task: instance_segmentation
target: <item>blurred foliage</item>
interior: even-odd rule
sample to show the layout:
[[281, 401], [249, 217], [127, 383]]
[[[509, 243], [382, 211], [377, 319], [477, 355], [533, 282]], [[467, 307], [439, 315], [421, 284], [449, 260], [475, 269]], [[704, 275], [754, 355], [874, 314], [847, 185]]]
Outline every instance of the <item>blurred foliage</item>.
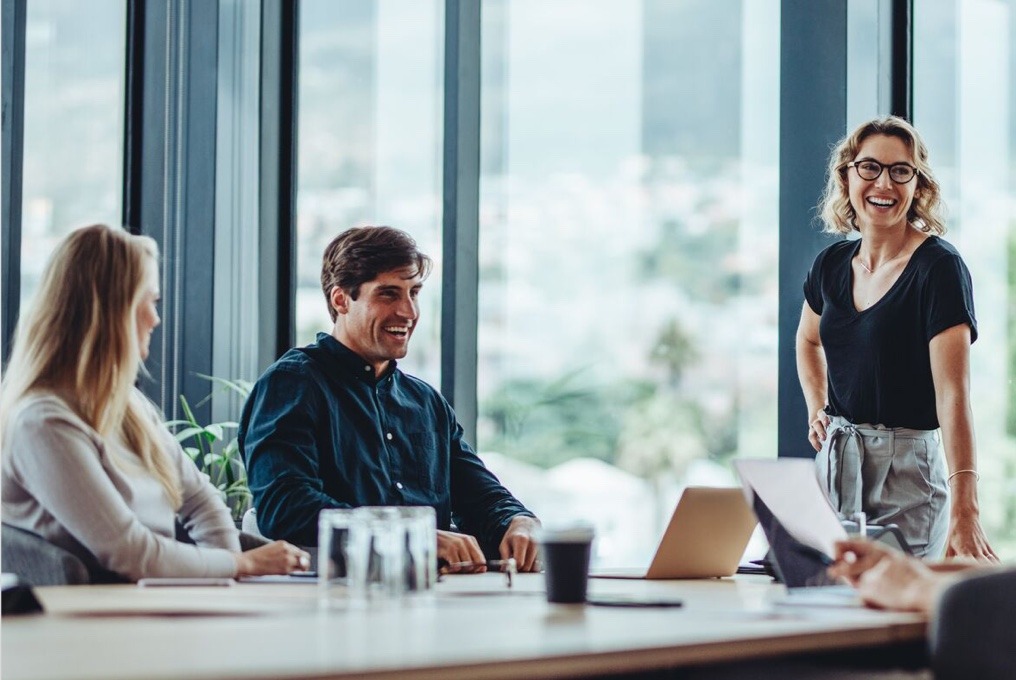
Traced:
[[[662, 279], [670, 281], [679, 286], [691, 298], [718, 304], [726, 302], [741, 289], [740, 275], [735, 268], [723, 266], [731, 253], [737, 253], [738, 223], [732, 219], [724, 219], [710, 222], [707, 228], [694, 228], [684, 220], [672, 217], [663, 221], [660, 226], [660, 237], [653, 247], [641, 253], [636, 260], [636, 270], [641, 278], [646, 281]], [[707, 205], [701, 207], [701, 211], [708, 213]]]
[[635, 381], [599, 386], [581, 384], [585, 369], [578, 369], [551, 380], [527, 379], [511, 380], [502, 384], [500, 390], [484, 402], [481, 410], [494, 426], [496, 434], [484, 447], [541, 467], [549, 468], [576, 457], [590, 457], [612, 462], [615, 458], [625, 405], [652, 391], [652, 385]]
[[549, 381], [531, 378], [508, 381], [481, 405], [481, 411], [494, 428], [495, 436], [483, 446], [545, 469], [577, 457], [591, 457], [611, 463], [651, 481], [670, 476], [681, 477], [691, 461], [705, 456], [722, 462], [735, 453], [737, 445], [736, 399], [728, 411], [705, 411], [694, 394], [684, 394], [682, 375], [699, 356], [692, 339], [675, 318], [665, 323], [652, 346], [650, 361], [661, 368], [655, 380], [622, 380], [604, 384], [590, 384], [586, 377], [588, 369], [575, 369]]

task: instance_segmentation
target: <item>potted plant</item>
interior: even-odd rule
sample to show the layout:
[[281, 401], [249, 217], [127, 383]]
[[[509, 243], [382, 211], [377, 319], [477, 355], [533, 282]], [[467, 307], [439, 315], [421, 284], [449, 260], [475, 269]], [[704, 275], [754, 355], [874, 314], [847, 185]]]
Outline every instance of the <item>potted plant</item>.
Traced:
[[[238, 422], [226, 421], [203, 425], [198, 422], [189, 403], [183, 394], [179, 396], [184, 418], [179, 420], [171, 420], [166, 423], [182, 446], [184, 450], [200, 469], [208, 475], [213, 485], [220, 491], [238, 526], [244, 514], [251, 505], [252, 498], [248, 485], [246, 471], [237, 440]], [[232, 391], [240, 397], [241, 403], [247, 399], [252, 388], [252, 382], [241, 380], [232, 380], [197, 374], [219, 386], [220, 391]], [[211, 394], [197, 405], [200, 405], [212, 398]]]

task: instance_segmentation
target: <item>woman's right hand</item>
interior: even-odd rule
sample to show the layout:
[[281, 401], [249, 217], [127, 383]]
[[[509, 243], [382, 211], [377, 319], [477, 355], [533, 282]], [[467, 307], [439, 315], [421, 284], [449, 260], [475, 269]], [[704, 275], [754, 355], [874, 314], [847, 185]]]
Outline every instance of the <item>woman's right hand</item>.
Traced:
[[310, 555], [305, 551], [285, 541], [275, 541], [269, 544], [234, 555], [237, 562], [237, 576], [248, 576], [282, 574], [288, 574], [294, 571], [306, 570], [310, 568]]
[[826, 438], [826, 432], [830, 419], [824, 408], [819, 408], [814, 417], [809, 420], [809, 427], [808, 438], [816, 452], [820, 451]]

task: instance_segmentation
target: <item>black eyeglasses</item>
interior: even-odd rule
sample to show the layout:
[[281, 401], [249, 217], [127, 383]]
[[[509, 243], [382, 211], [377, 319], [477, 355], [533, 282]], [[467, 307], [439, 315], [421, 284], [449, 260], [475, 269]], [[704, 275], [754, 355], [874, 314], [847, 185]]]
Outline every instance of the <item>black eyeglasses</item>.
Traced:
[[897, 163], [889, 165], [885, 165], [873, 160], [862, 160], [848, 163], [842, 167], [847, 168], [853, 167], [861, 179], [868, 181], [874, 181], [882, 174], [883, 170], [887, 168], [889, 172], [889, 177], [894, 183], [905, 184], [912, 180], [918, 173], [917, 169], [907, 163]]

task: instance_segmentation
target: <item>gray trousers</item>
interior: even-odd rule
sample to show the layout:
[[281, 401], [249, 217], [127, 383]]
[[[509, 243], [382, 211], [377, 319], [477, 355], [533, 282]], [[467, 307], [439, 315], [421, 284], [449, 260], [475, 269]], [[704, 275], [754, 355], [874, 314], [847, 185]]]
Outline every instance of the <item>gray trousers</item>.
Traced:
[[869, 523], [878, 525], [897, 524], [915, 555], [931, 558], [942, 558], [946, 545], [949, 521], [949, 502], [946, 468], [938, 430], [925, 431], [865, 424], [855, 425], [842, 418], [833, 416], [826, 432], [826, 440], [816, 458], [819, 475], [835, 508], [846, 518], [858, 511], [865, 511]]

